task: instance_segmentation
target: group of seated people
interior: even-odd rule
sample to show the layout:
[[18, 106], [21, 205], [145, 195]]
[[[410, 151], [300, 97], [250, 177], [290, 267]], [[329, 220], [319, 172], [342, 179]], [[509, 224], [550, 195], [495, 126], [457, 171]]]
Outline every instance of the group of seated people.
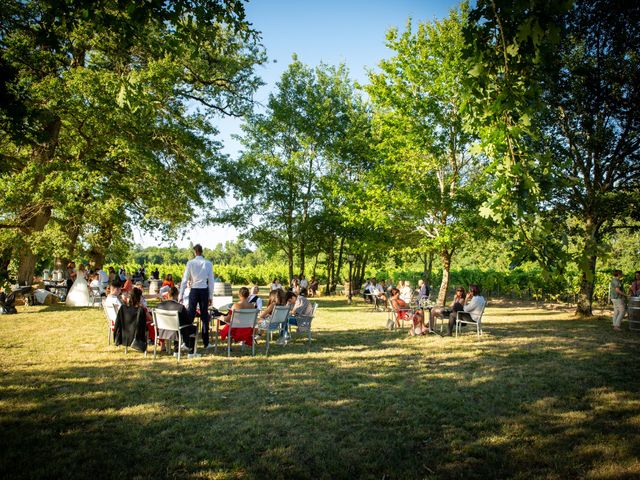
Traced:
[[134, 286], [130, 279], [123, 286], [119, 278], [115, 278], [110, 285], [104, 303], [105, 308], [116, 308], [117, 312], [113, 334], [115, 345], [130, 345], [133, 349], [143, 352], [147, 350], [147, 333], [152, 342], [155, 338], [152, 317], [143, 295], [143, 288], [141, 282]]
[[[147, 338], [153, 342], [155, 337], [152, 315], [144, 298], [142, 284], [122, 285], [118, 277], [111, 284], [104, 302], [105, 309], [116, 307], [117, 311], [113, 335], [115, 345], [125, 345], [142, 352], [146, 351]], [[290, 309], [288, 320], [282, 326], [277, 344], [285, 345], [290, 338], [289, 325], [297, 325], [301, 316], [310, 317], [313, 313], [313, 308], [307, 297], [308, 290], [301, 286], [298, 293], [292, 290], [286, 292], [280, 288], [270, 291], [268, 306], [264, 309], [258, 286], [253, 286], [251, 291], [246, 287], [240, 288], [238, 292], [239, 300], [233, 304], [227, 314], [223, 315], [214, 308], [212, 313], [214, 317], [221, 316], [220, 323], [222, 327], [219, 332], [222, 340], [226, 340], [234, 310], [243, 309], [259, 309], [260, 326], [266, 327], [276, 305], [288, 305]], [[167, 291], [167, 298], [155, 307], [159, 310], [177, 311], [184, 344], [178, 346], [178, 336], [176, 332], [158, 330], [158, 342], [163, 345], [167, 341], [172, 341], [174, 356], [177, 356], [178, 347], [188, 351], [188, 359], [201, 356], [195, 350], [196, 327], [186, 305], [179, 302], [179, 289], [173, 284]], [[253, 329], [249, 328], [233, 328], [232, 339], [238, 342], [242, 341], [250, 347], [255, 339]]]
[[400, 326], [400, 320], [411, 320], [413, 327], [409, 330], [409, 335], [425, 335], [430, 332], [435, 332], [435, 322], [437, 318], [448, 319], [448, 326], [447, 333], [443, 336], [451, 336], [457, 319], [459, 318], [461, 322], [478, 320], [482, 314], [486, 301], [480, 293], [480, 286], [471, 283], [468, 294], [463, 287], [457, 287], [452, 301], [448, 307], [439, 307], [427, 308], [429, 312], [429, 327], [425, 325], [424, 310], [420, 308], [411, 308], [411, 302], [402, 297], [399, 289], [394, 287], [390, 290], [392, 308], [396, 311], [396, 327]]
[[363, 297], [366, 302], [382, 302], [383, 305], [393, 296], [392, 291], [394, 289], [398, 290], [400, 299], [409, 304], [414, 301], [415, 295], [418, 302], [423, 299], [428, 299], [430, 291], [427, 283], [421, 279], [418, 282], [418, 288], [415, 293], [408, 280], [399, 280], [398, 285], [394, 287], [390, 279], [388, 282], [383, 279], [378, 283], [377, 278], [371, 278], [363, 287]]
[[[270, 290], [267, 307], [262, 311], [262, 300], [258, 295], [258, 287], [254, 286], [250, 294], [248, 287], [241, 287], [238, 292], [239, 299], [224, 318], [222, 322], [227, 324], [220, 330], [221, 340], [225, 340], [229, 332], [229, 325], [234, 310], [255, 308], [260, 310], [258, 326], [264, 329], [268, 328], [270, 318], [276, 306], [289, 306], [290, 310], [288, 320], [282, 325], [277, 343], [283, 346], [290, 340], [289, 325], [297, 325], [300, 317], [310, 317], [313, 313], [313, 307], [307, 298], [308, 292], [307, 287], [299, 287], [298, 292], [291, 289], [286, 292], [280, 288]], [[254, 332], [249, 328], [240, 328], [232, 330], [232, 340], [237, 341], [244, 341], [246, 345], [252, 346], [254, 339]]]
[[[298, 276], [294, 275], [289, 284], [287, 291], [292, 291], [299, 295], [301, 290], [305, 289], [309, 297], [316, 297], [319, 286], [319, 282], [314, 275], [309, 282], [302, 273]], [[270, 286], [271, 291], [280, 289], [283, 290], [283, 286], [278, 278], [274, 278], [274, 279]]]

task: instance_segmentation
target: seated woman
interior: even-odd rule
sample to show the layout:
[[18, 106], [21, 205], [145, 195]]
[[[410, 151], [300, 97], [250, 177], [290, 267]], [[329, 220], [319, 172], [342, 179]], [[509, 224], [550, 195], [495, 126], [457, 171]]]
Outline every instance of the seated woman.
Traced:
[[147, 331], [146, 316], [144, 310], [141, 305], [142, 292], [138, 289], [133, 289], [130, 296], [128, 305], [122, 305], [119, 309], [116, 318], [114, 333], [114, 339], [115, 345], [127, 345], [141, 352], [145, 352], [147, 347]]
[[392, 288], [390, 293], [391, 295], [391, 302], [392, 306], [396, 312], [396, 326], [400, 328], [400, 320], [404, 319], [407, 320], [411, 320], [413, 325], [409, 332], [410, 335], [426, 335], [427, 331], [424, 322], [424, 316], [422, 311], [420, 310], [413, 312], [405, 301], [400, 298], [400, 291], [396, 288]]
[[421, 278], [418, 282], [419, 293], [418, 294], [418, 300], [419, 302], [428, 300], [430, 292], [430, 289], [427, 283], [422, 279]]
[[[255, 306], [248, 302], [249, 290], [247, 287], [241, 287], [238, 293], [239, 297], [239, 301], [232, 306], [224, 320], [227, 324], [220, 330], [221, 339], [224, 341], [229, 333], [230, 325], [233, 313], [234, 310], [247, 309], [255, 309]], [[238, 342], [244, 341], [247, 346], [252, 346], [253, 342], [253, 328], [234, 328], [232, 332], [232, 340]]]
[[[480, 287], [472, 283], [469, 287], [469, 291], [466, 297], [463, 310], [459, 315], [462, 321], [473, 321], [477, 322], [482, 314], [486, 301], [482, 295], [480, 295]], [[452, 312], [449, 317], [448, 331], [446, 335], [451, 337], [458, 313], [456, 312]]]
[[134, 285], [134, 289], [138, 289], [141, 293], [141, 297], [140, 304], [143, 309], [144, 309], [146, 317], [147, 322], [148, 336], [152, 343], [155, 339], [155, 330], [153, 326], [153, 319], [152, 314], [150, 310], [144, 297], [144, 288], [142, 282], [138, 282]]
[[168, 274], [165, 278], [158, 292], [161, 296], [163, 298], [169, 298], [169, 292], [171, 288], [175, 286], [173, 279], [172, 274]]
[[309, 285], [310, 296], [312, 297], [316, 297], [317, 295], [317, 291], [319, 287], [319, 283], [315, 276], [312, 276], [311, 281]]
[[[267, 308], [259, 314], [259, 323], [261, 328], [266, 329], [269, 324], [269, 320], [276, 306], [281, 306], [286, 304], [285, 295], [284, 291], [280, 289], [275, 290], [270, 291]], [[260, 331], [256, 334], [259, 335]]]
[[454, 297], [449, 307], [435, 307], [430, 311], [429, 326], [431, 331], [435, 331], [435, 320], [438, 318], [448, 318], [452, 312], [464, 311], [465, 300], [466, 293], [464, 287], [457, 287], [455, 293]]

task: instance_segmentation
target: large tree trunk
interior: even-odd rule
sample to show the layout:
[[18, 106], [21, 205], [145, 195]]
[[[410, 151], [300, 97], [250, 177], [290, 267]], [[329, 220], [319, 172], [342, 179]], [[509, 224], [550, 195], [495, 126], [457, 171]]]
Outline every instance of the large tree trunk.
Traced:
[[334, 243], [332, 240], [328, 245], [326, 264], [327, 274], [327, 282], [325, 290], [325, 294], [328, 295], [331, 293], [331, 287], [335, 280], [335, 272], [334, 263], [335, 265]]
[[93, 244], [88, 253], [90, 261], [94, 269], [100, 269], [104, 266], [106, 258], [106, 254], [110, 247], [112, 242], [112, 233], [113, 225], [102, 225], [99, 230], [99, 235], [98, 237], [100, 240], [99, 244]]
[[442, 274], [442, 280], [440, 288], [437, 299], [437, 305], [445, 305], [447, 293], [449, 285], [451, 259], [453, 255], [453, 250], [449, 251], [445, 248], [443, 248], [440, 254], [443, 265]]
[[592, 306], [596, 275], [596, 267], [597, 259], [596, 248], [599, 242], [599, 235], [598, 228], [590, 217], [586, 219], [585, 226], [585, 242], [581, 260], [579, 266], [581, 273], [581, 278], [580, 289], [577, 301], [576, 310], [576, 314], [583, 317], [592, 316]]
[[[28, 236], [32, 233], [41, 231], [45, 228], [51, 217], [52, 206], [44, 204], [39, 205], [26, 205], [23, 209], [19, 217], [23, 217], [20, 222], [20, 228], [25, 238], [21, 245], [14, 247], [18, 250], [14, 254], [19, 258], [18, 279], [18, 283], [22, 285], [26, 284], [31, 285], [35, 269], [37, 258], [29, 244]], [[43, 166], [51, 161], [54, 156], [57, 147], [61, 125], [61, 118], [54, 118], [44, 129], [44, 135], [47, 141], [34, 149], [31, 160], [35, 165]]]
[[343, 264], [344, 240], [345, 241], [344, 237], [341, 237], [338, 255], [338, 264], [336, 270], [335, 276], [338, 280], [342, 278], [341, 271]]
[[[19, 285], [31, 285], [33, 280], [37, 258], [29, 244], [28, 240], [16, 247], [18, 250], [15, 255], [19, 258], [19, 265], [17, 279]], [[47, 224], [51, 216], [51, 207], [45, 207], [32, 217], [22, 230], [28, 235], [34, 232], [39, 232], [43, 230]]]
[[287, 249], [287, 253], [288, 267], [289, 277], [287, 283], [288, 283], [293, 279], [294, 273], [294, 255], [293, 246], [289, 245]]
[[300, 238], [299, 246], [300, 264], [300, 275], [304, 275], [305, 273], [305, 259], [306, 251], [305, 253], [306, 248], [306, 244], [304, 240], [305, 235], [303, 234]]
[[9, 280], [8, 267], [10, 263], [11, 259], [12, 247], [4, 247], [0, 252], [0, 284]]

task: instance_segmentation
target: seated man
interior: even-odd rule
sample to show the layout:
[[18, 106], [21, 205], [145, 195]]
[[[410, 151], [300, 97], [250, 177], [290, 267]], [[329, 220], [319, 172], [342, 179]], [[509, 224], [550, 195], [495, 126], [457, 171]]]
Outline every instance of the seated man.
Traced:
[[454, 311], [449, 315], [448, 332], [445, 336], [451, 336], [458, 316], [462, 320], [473, 321], [477, 322], [482, 314], [486, 301], [483, 296], [480, 295], [480, 289], [478, 285], [472, 284], [469, 287], [469, 291], [466, 297], [463, 311], [458, 312]]
[[256, 284], [252, 288], [250, 296], [249, 296], [247, 302], [255, 306], [258, 310], [262, 310], [263, 305], [263, 301], [262, 300], [259, 296], [259, 288]]
[[284, 330], [278, 340], [278, 344], [286, 344], [290, 336], [288, 332], [288, 325], [298, 325], [298, 320], [302, 317], [311, 317], [313, 313], [313, 307], [306, 297], [308, 292], [306, 288], [300, 288], [300, 295], [297, 295], [293, 292], [288, 292], [286, 298], [286, 303], [292, 305], [291, 314], [288, 319], [288, 322], [283, 326]]
[[[182, 304], [178, 302], [179, 294], [178, 287], [172, 286], [169, 291], [169, 299], [162, 302], [157, 305], [156, 309], [161, 310], [174, 311], [178, 311], [179, 325], [182, 327], [181, 332], [182, 336], [189, 353], [188, 358], [200, 357], [201, 355], [194, 352], [196, 331], [196, 327], [190, 319], [187, 308]], [[178, 337], [176, 333], [171, 331], [167, 331], [160, 329], [158, 333], [159, 338], [167, 340], [174, 340], [174, 356], [177, 356], [177, 348], [182, 348], [177, 344]]]
[[120, 280], [116, 277], [111, 283], [110, 291], [105, 300], [105, 307], [109, 308], [115, 305], [117, 310], [123, 303], [120, 298], [120, 292], [121, 285]]

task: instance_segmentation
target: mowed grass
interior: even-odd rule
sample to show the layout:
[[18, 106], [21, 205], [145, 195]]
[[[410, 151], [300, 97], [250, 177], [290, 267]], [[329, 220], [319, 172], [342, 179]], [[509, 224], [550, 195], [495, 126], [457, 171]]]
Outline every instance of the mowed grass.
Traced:
[[438, 478], [640, 478], [640, 334], [631, 332], [613, 333], [608, 317], [576, 321], [570, 311], [495, 304], [485, 313], [485, 334], [480, 340], [468, 329], [461, 338], [412, 337], [385, 329], [386, 313], [368, 312], [362, 304], [347, 306], [342, 297], [320, 299], [310, 353], [302, 339], [283, 348], [273, 344], [271, 356], [264, 357], [264, 343], [259, 344], [256, 358], [236, 347], [230, 360], [222, 352], [179, 362], [165, 354], [156, 359], [107, 345], [105, 323], [101, 310], [58, 307], [21, 307], [18, 315], [0, 317], [0, 470], [6, 478]]

